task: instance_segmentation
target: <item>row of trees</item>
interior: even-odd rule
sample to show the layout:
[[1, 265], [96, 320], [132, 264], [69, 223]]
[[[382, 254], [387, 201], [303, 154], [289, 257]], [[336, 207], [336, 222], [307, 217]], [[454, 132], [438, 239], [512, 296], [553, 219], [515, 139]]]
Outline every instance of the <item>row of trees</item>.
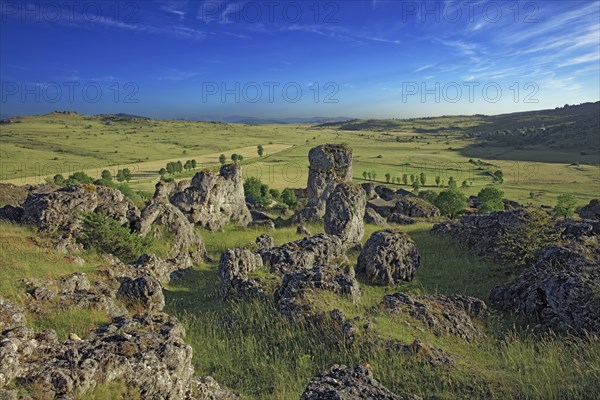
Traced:
[[[455, 218], [464, 212], [467, 207], [467, 197], [457, 186], [454, 181], [449, 186], [449, 188], [438, 193], [432, 190], [428, 190], [419, 192], [419, 197], [433, 204], [440, 209], [441, 214], [451, 218]], [[481, 190], [477, 196], [479, 203], [478, 212], [482, 213], [487, 212], [504, 210], [504, 205], [503, 200], [504, 192], [495, 187], [486, 187]]]
[[[412, 174], [404, 174], [401, 176], [395, 176], [386, 172], [385, 177], [387, 183], [409, 185], [409, 178], [410, 180], [410, 185], [417, 189], [422, 186], [426, 186], [427, 180], [427, 176], [424, 172], [418, 175]], [[500, 169], [494, 172], [489, 172], [490, 176], [495, 183], [503, 183], [504, 177], [503, 173]], [[372, 180], [376, 180], [377, 174], [375, 171], [363, 171], [362, 175], [364, 179]], [[439, 176], [435, 176], [435, 186], [439, 187], [442, 183], [442, 178]], [[464, 180], [462, 184], [463, 187], [469, 187], [469, 180]], [[448, 179], [452, 180], [455, 178], [451, 177]]]
[[191, 160], [187, 160], [184, 165], [181, 161], [171, 162], [167, 163], [166, 167], [159, 170], [161, 177], [167, 174], [173, 175], [171, 174], [181, 173], [185, 170], [191, 170], [196, 169], [197, 165], [197, 161], [193, 159]]
[[265, 184], [259, 179], [255, 177], [248, 177], [244, 183], [244, 192], [246, 197], [250, 198], [258, 205], [265, 208], [269, 206], [274, 201], [282, 203], [292, 209], [297, 206], [297, 201], [295, 191], [290, 188], [286, 188], [282, 191], [272, 188]]
[[[235, 153], [233, 153], [230, 157], [233, 162], [235, 163], [242, 162], [244, 158], [242, 155]], [[227, 158], [225, 154], [221, 154], [219, 158], [219, 161], [221, 165], [223, 165], [227, 162]]]

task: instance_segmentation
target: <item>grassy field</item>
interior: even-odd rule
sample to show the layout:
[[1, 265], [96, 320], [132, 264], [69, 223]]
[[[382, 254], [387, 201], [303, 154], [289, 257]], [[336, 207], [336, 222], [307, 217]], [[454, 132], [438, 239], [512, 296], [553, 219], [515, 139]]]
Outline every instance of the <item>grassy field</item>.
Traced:
[[[83, 169], [96, 178], [105, 167], [115, 175], [118, 169], [126, 167], [133, 171], [132, 188], [151, 193], [159, 177], [158, 170], [170, 161], [196, 159], [200, 167], [218, 167], [218, 155], [237, 153], [244, 155], [244, 175], [260, 178], [271, 186], [280, 189], [287, 187], [305, 187], [308, 173], [307, 153], [309, 149], [319, 144], [341, 142], [349, 144], [354, 149], [354, 180], [363, 181], [363, 172], [375, 172], [377, 183], [386, 183], [386, 174], [396, 177], [424, 172], [427, 177], [426, 189], [435, 189], [435, 177], [439, 175], [444, 183], [452, 176], [461, 184], [464, 179], [472, 185], [464, 189], [467, 194], [474, 194], [492, 182], [486, 172], [501, 169], [506, 177], [502, 187], [508, 198], [524, 203], [553, 205], [559, 193], [573, 193], [582, 205], [600, 193], [600, 161], [597, 154], [581, 155], [577, 149], [559, 149], [533, 145], [523, 149], [485, 145], [465, 137], [461, 130], [473, 129], [483, 122], [475, 117], [447, 117], [396, 121], [392, 128], [366, 124], [366, 130], [339, 130], [335, 127], [314, 127], [307, 125], [243, 125], [184, 121], [134, 120], [108, 120], [100, 116], [88, 117], [76, 115], [50, 114], [43, 116], [22, 117], [18, 123], [0, 125], [2, 144], [0, 151], [0, 181], [18, 184], [39, 183], [59, 172], [66, 175]], [[191, 178], [196, 171], [189, 171], [173, 176], [177, 179]], [[265, 157], [258, 157], [255, 150], [257, 145], [265, 146]]]

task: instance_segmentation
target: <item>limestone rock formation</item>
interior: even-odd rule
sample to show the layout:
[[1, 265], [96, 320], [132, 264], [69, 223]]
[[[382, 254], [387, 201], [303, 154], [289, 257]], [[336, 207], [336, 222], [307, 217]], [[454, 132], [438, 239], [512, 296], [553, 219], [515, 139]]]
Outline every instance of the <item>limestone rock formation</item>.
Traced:
[[170, 198], [170, 202], [180, 209], [192, 223], [200, 225], [210, 230], [221, 230], [230, 222], [234, 222], [242, 226], [247, 226], [252, 220], [250, 213], [246, 205], [244, 194], [242, 172], [240, 166], [228, 164], [222, 166], [219, 175], [207, 170], [197, 173], [187, 188], [174, 194]]
[[4, 205], [6, 206], [0, 207], [0, 220], [10, 221], [11, 222], [20, 223], [22, 219], [24, 211], [22, 207], [18, 206], [8, 205]]
[[411, 296], [399, 292], [384, 296], [382, 304], [385, 309], [395, 313], [407, 314], [414, 318], [431, 330], [436, 336], [447, 335], [454, 335], [470, 341], [480, 338], [484, 335], [473, 323], [471, 317], [481, 317], [485, 316], [487, 308], [484, 302], [474, 297], [462, 296], [429, 295]]
[[308, 202], [305, 208], [296, 213], [290, 220], [294, 223], [301, 223], [307, 221], [318, 221], [324, 216], [325, 212], [326, 202], [338, 183], [348, 182], [352, 180], [352, 149], [345, 145], [337, 144], [326, 144], [311, 149], [308, 156], [310, 165], [307, 188], [308, 196]]
[[300, 399], [303, 400], [403, 400], [403, 398], [394, 394], [374, 379], [372, 370], [368, 366], [358, 365], [352, 367], [348, 367], [344, 365], [333, 365], [329, 371], [317, 375], [310, 381]]
[[119, 260], [113, 257], [105, 257], [109, 266], [102, 271], [111, 278], [117, 278], [126, 277], [134, 279], [143, 276], [148, 276], [153, 278], [164, 284], [169, 283], [172, 279], [180, 276], [189, 271], [192, 267], [191, 259], [185, 254], [181, 254], [176, 258], [164, 260], [153, 254], [144, 254], [135, 261], [129, 264], [124, 264]]
[[365, 211], [364, 218], [364, 222], [370, 224], [375, 225], [382, 226], [384, 227], [388, 225], [386, 219], [384, 218], [379, 214], [372, 208], [366, 208]]
[[220, 293], [225, 298], [233, 297], [254, 296], [262, 297], [265, 295], [258, 281], [249, 277], [249, 274], [255, 271], [263, 266], [262, 257], [245, 248], [236, 248], [225, 251], [221, 256], [219, 266], [219, 270], [221, 281]]
[[151, 202], [142, 210], [140, 219], [136, 225], [136, 229], [140, 235], [145, 236], [149, 233], [153, 224], [163, 225], [175, 235], [175, 242], [171, 247], [169, 254], [170, 257], [176, 257], [181, 254], [189, 255], [194, 262], [200, 262], [206, 255], [206, 250], [200, 234], [195, 230], [193, 226], [179, 209], [171, 204], [158, 202]]
[[420, 257], [416, 245], [413, 240], [409, 238], [407, 234], [399, 231], [384, 230], [373, 233], [363, 247], [358, 259], [357, 268], [357, 273], [364, 273], [371, 283], [382, 285], [395, 285], [402, 281], [411, 281], [420, 265]]
[[353, 268], [348, 271], [344, 271], [339, 268], [325, 265], [327, 266], [317, 266], [311, 269], [284, 275], [282, 284], [275, 290], [274, 298], [279, 312], [285, 316], [297, 318], [308, 316], [312, 314], [312, 309], [311, 305], [304, 301], [304, 297], [307, 292], [311, 292], [315, 290], [326, 290], [340, 295], [347, 296], [355, 300], [360, 297], [360, 288], [355, 278]]
[[235, 400], [240, 398], [240, 396], [234, 392], [222, 386], [211, 376], [196, 378], [193, 383], [195, 387], [195, 400]]
[[140, 218], [140, 212], [134, 204], [118, 190], [108, 187], [92, 185], [73, 185], [50, 192], [39, 193], [31, 190], [23, 205], [23, 222], [37, 226], [41, 231], [53, 232], [61, 229], [77, 231], [78, 222], [77, 211], [96, 212], [102, 212], [108, 217], [115, 219], [122, 225], [132, 226]]
[[597, 254], [579, 246], [570, 248], [553, 244], [544, 250], [535, 264], [528, 268], [512, 283], [495, 287], [490, 296], [491, 304], [501, 309], [516, 312], [539, 324], [541, 328], [550, 328], [563, 331], [571, 331], [577, 333], [591, 332], [600, 333], [600, 295], [598, 291], [600, 284], [600, 259]]
[[342, 241], [344, 247], [347, 249], [360, 246], [362, 238], [364, 234], [364, 218], [366, 199], [364, 192], [361, 188], [347, 183], [342, 183], [337, 186], [327, 200], [324, 224], [325, 233], [339, 236]]
[[414, 196], [403, 196], [396, 203], [393, 211], [409, 217], [426, 218], [437, 217], [441, 215], [439, 209], [425, 200]]
[[125, 278], [122, 283], [117, 293], [117, 298], [129, 306], [135, 307], [140, 306], [149, 312], [162, 311], [165, 305], [165, 299], [162, 290], [162, 285], [155, 279], [147, 276], [143, 276], [135, 279]]
[[296, 234], [299, 235], [306, 237], [307, 237], [311, 236], [311, 232], [303, 225], [298, 225], [296, 229]]
[[282, 273], [293, 272], [311, 268], [315, 265], [319, 265], [326, 264], [343, 255], [344, 251], [341, 239], [337, 236], [325, 234], [320, 234], [314, 236], [302, 239], [294, 242], [290, 242], [261, 253], [265, 263], [269, 265], [272, 272]]
[[596, 220], [600, 220], [600, 199], [592, 199], [589, 203], [581, 208], [578, 212], [579, 216], [582, 218]]

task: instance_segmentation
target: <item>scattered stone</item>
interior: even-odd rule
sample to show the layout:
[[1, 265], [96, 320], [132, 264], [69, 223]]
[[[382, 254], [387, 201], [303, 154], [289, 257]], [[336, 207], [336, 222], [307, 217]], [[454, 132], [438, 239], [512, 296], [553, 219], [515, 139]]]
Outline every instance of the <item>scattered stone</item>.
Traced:
[[378, 196], [377, 192], [376, 192], [374, 183], [370, 182], [365, 182], [367, 183], [363, 183], [359, 186], [364, 190], [367, 200], [369, 200], [377, 198]]
[[357, 272], [366, 274], [370, 282], [380, 285], [388, 285], [392, 286], [397, 284], [401, 281], [411, 281], [420, 265], [420, 257], [415, 243], [404, 232], [385, 230], [373, 233], [364, 246], [359, 256], [357, 266]]
[[262, 235], [258, 236], [255, 242], [259, 250], [269, 250], [275, 246], [275, 242], [274, 238], [266, 234], [260, 234]]
[[348, 367], [344, 365], [333, 365], [329, 372], [317, 374], [309, 383], [302, 395], [300, 400], [324, 400], [328, 399], [335, 400], [403, 400], [403, 398], [394, 394], [374, 379], [372, 371], [368, 365], [357, 365], [353, 367]]
[[22, 328], [26, 326], [26, 320], [25, 316], [19, 307], [18, 307], [11, 302], [1, 297], [0, 298], [0, 334], [6, 331], [9, 331], [18, 328]]
[[236, 248], [225, 251], [221, 256], [219, 266], [219, 270], [221, 281], [220, 293], [224, 298], [253, 296], [264, 297], [265, 293], [261, 287], [260, 283], [255, 279], [250, 278], [249, 274], [263, 267], [263, 262], [261, 256], [245, 248]]
[[539, 324], [538, 328], [544, 329], [548, 328], [582, 334], [586, 332], [600, 333], [600, 259], [597, 253], [591, 252], [582, 247], [569, 248], [557, 245], [552, 245], [543, 250], [537, 262], [527, 269], [512, 283], [495, 287], [490, 294], [491, 304], [503, 310], [513, 311]]
[[78, 335], [74, 333], [70, 333], [68, 336], [68, 339], [72, 341], [80, 341], [82, 340]]
[[315, 265], [320, 265], [329, 263], [339, 257], [343, 256], [344, 252], [341, 239], [337, 236], [325, 234], [314, 235], [294, 242], [290, 242], [278, 247], [274, 247], [268, 251], [262, 252], [263, 262], [269, 265], [272, 272], [283, 274], [311, 268]]
[[378, 214], [384, 218], [389, 217], [393, 211], [396, 203], [391, 200], [385, 200], [381, 198], [377, 198], [367, 202], [366, 207], [374, 210]]
[[310, 165], [307, 188], [308, 196], [308, 201], [306, 207], [295, 214], [291, 219], [291, 223], [300, 223], [308, 221], [318, 222], [325, 214], [326, 202], [332, 192], [339, 183], [350, 182], [352, 179], [352, 149], [346, 145], [338, 144], [326, 144], [311, 149], [308, 156]]
[[596, 220], [600, 220], [600, 199], [592, 199], [589, 203], [581, 208], [578, 212], [579, 216], [582, 218]]
[[285, 274], [282, 283], [275, 292], [274, 297], [279, 312], [283, 315], [294, 318], [306, 317], [313, 314], [312, 306], [303, 300], [307, 292], [317, 290], [323, 290], [330, 291], [337, 294], [350, 297], [354, 301], [360, 297], [360, 288], [358, 283], [355, 278], [353, 269], [351, 267], [348, 272], [332, 266], [317, 266], [311, 269], [299, 272]]
[[395, 192], [394, 190], [384, 185], [379, 185], [375, 187], [375, 191], [378, 196], [382, 199], [387, 201], [396, 199]]
[[192, 269], [192, 263], [190, 257], [186, 254], [181, 254], [176, 258], [165, 260], [159, 258], [153, 254], [144, 254], [135, 261], [129, 264], [123, 264], [119, 259], [108, 257], [104, 258], [110, 266], [102, 270], [107, 274], [109, 278], [114, 278], [126, 277], [134, 279], [143, 276], [148, 276], [159, 281], [163, 284], [167, 284], [173, 279], [180, 277]]
[[299, 225], [296, 229], [296, 234], [306, 237], [308, 237], [312, 235], [310, 231], [303, 225]]
[[379, 214], [372, 208], [371, 209], [370, 207], [365, 209], [364, 220], [364, 222], [369, 224], [376, 225], [384, 227], [388, 227], [388, 224], [385, 218], [384, 218]]
[[429, 329], [437, 336], [450, 334], [471, 341], [485, 336], [473, 323], [471, 317], [483, 317], [486, 313], [487, 307], [483, 301], [473, 297], [463, 296], [425, 295], [411, 297], [399, 292], [384, 296], [382, 306], [392, 312], [410, 315]]
[[411, 344], [405, 344], [396, 340], [378, 340], [377, 344], [388, 350], [390, 352], [399, 353], [407, 355], [412, 355], [425, 358], [430, 365], [438, 367], [442, 366], [445, 367], [451, 366], [455, 364], [453, 357], [441, 349], [419, 339], [415, 339]]
[[244, 194], [242, 173], [241, 166], [228, 164], [222, 166], [219, 175], [207, 170], [197, 173], [187, 188], [174, 194], [170, 198], [170, 202], [180, 209], [192, 223], [200, 225], [212, 231], [221, 230], [230, 222], [234, 222], [241, 226], [247, 226], [252, 220], [249, 210], [246, 205]]
[[343, 245], [346, 249], [352, 248], [360, 246], [364, 232], [364, 217], [366, 201], [364, 191], [360, 188], [351, 184], [345, 183], [338, 184], [327, 200], [324, 225], [325, 232], [332, 235], [336, 235], [341, 238]]
[[161, 284], [157, 280], [147, 276], [143, 276], [136, 279], [124, 278], [117, 293], [117, 298], [130, 307], [135, 307], [142, 306], [147, 311], [151, 312], [164, 310], [165, 300], [163, 293]]

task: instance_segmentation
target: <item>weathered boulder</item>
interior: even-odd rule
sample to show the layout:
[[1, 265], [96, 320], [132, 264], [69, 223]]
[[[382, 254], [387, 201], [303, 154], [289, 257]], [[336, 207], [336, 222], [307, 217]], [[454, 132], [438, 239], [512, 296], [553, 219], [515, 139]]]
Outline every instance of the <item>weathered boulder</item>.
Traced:
[[379, 214], [372, 208], [366, 208], [365, 211], [364, 218], [364, 222], [370, 224], [375, 225], [382, 226], [384, 227], [388, 225], [386, 219], [384, 218]]
[[165, 300], [162, 290], [162, 285], [155, 279], [147, 276], [143, 276], [135, 279], [124, 278], [117, 293], [117, 298], [129, 306], [134, 307], [142, 307], [147, 311], [151, 312], [164, 310]]
[[308, 201], [306, 207], [295, 214], [291, 219], [291, 223], [301, 223], [307, 221], [318, 221], [324, 216], [325, 212], [326, 202], [338, 183], [348, 182], [352, 180], [352, 149], [346, 145], [338, 144], [326, 144], [311, 149], [308, 156], [310, 165], [307, 188], [308, 196]]
[[394, 195], [396, 194], [394, 190], [384, 185], [379, 185], [375, 187], [375, 191], [378, 196], [382, 199], [387, 201], [391, 200], [395, 200], [397, 197]]
[[431, 365], [436, 367], [439, 366], [447, 367], [455, 364], [454, 357], [443, 350], [429, 343], [423, 341], [419, 339], [415, 339], [412, 343], [408, 344], [392, 339], [379, 339], [374, 341], [374, 345], [378, 346], [386, 350], [390, 353], [398, 353], [410, 356], [414, 356], [423, 358]]
[[393, 211], [409, 217], [426, 218], [437, 217], [441, 215], [439, 209], [425, 200], [414, 196], [403, 196], [396, 203]]
[[340, 295], [347, 296], [355, 300], [360, 297], [360, 287], [354, 276], [354, 270], [350, 267], [348, 271], [344, 271], [339, 268], [325, 265], [327, 266], [317, 266], [311, 269], [298, 272], [289, 273], [284, 275], [282, 284], [278, 287], [274, 294], [274, 298], [278, 309], [281, 314], [289, 317], [298, 318], [309, 316], [313, 314], [312, 306], [304, 300], [306, 294], [315, 290], [326, 290]]
[[327, 372], [318, 374], [310, 381], [302, 395], [300, 400], [403, 400], [403, 398], [394, 394], [374, 379], [372, 370], [368, 366], [358, 365], [352, 367], [348, 367], [344, 365], [333, 365], [331, 369]]
[[10, 338], [0, 341], [0, 355], [6, 347], [16, 347], [16, 362], [11, 374], [21, 387], [32, 390], [36, 397], [49, 398], [71, 398], [75, 393], [84, 394], [98, 385], [118, 381], [122, 382], [139, 392], [143, 399], [184, 399], [189, 397], [191, 389], [193, 371], [192, 362], [192, 348], [183, 341], [184, 330], [175, 318], [160, 313], [139, 315], [132, 318], [122, 317], [114, 319], [112, 323], [101, 327], [83, 339], [75, 340], [57, 341], [54, 335], [38, 335], [34, 338], [28, 333], [18, 339]]
[[371, 283], [382, 285], [395, 285], [402, 281], [411, 281], [420, 265], [420, 256], [415, 243], [406, 233], [398, 231], [384, 230], [373, 233], [364, 246], [359, 256], [356, 271], [365, 274]]
[[396, 293], [384, 296], [382, 306], [387, 310], [394, 313], [408, 314], [433, 332], [436, 336], [447, 335], [454, 335], [470, 341], [483, 337], [483, 332], [474, 325], [471, 317], [481, 317], [485, 316], [487, 308], [484, 302], [474, 297], [462, 296], [428, 295], [423, 295], [411, 297], [403, 293]]
[[258, 249], [261, 250], [268, 250], [274, 247], [275, 246], [275, 242], [274, 238], [266, 234], [262, 234], [256, 238], [255, 243]]
[[366, 201], [364, 191], [359, 187], [346, 183], [342, 183], [337, 186], [327, 200], [324, 224], [324, 229], [327, 234], [336, 235], [340, 237], [345, 248], [352, 248], [360, 245], [364, 232], [364, 217]]
[[144, 254], [135, 261], [129, 264], [124, 264], [119, 260], [113, 257], [107, 257], [105, 258], [109, 265], [108, 267], [102, 270], [110, 278], [115, 278], [126, 277], [134, 279], [143, 276], [149, 276], [164, 284], [168, 283], [173, 279], [181, 276], [192, 269], [192, 263], [189, 256], [183, 253], [175, 258], [164, 260], [153, 254]]
[[388, 216], [387, 219], [388, 222], [393, 223], [400, 225], [410, 225], [415, 224], [418, 222], [412, 218], [405, 215], [397, 212], [394, 212]]
[[230, 222], [234, 222], [241, 226], [247, 226], [252, 219], [245, 201], [241, 167], [232, 164], [222, 165], [219, 175], [208, 170], [197, 173], [187, 188], [174, 194], [170, 198], [170, 202], [180, 209], [192, 223], [200, 225], [210, 230], [221, 230]]
[[578, 246], [571, 248], [556, 245], [552, 245], [543, 250], [537, 262], [527, 269], [512, 283], [495, 287], [491, 292], [490, 299], [492, 305], [503, 310], [513, 311], [539, 324], [539, 328], [547, 328], [578, 333], [591, 332], [600, 333], [600, 273], [600, 259], [597, 253]]
[[140, 235], [145, 236], [149, 233], [153, 224], [156, 224], [164, 226], [175, 235], [175, 243], [170, 247], [169, 257], [176, 257], [181, 254], [189, 255], [194, 262], [200, 262], [206, 255], [206, 248], [200, 235], [182, 212], [178, 208], [171, 204], [158, 202], [152, 202], [142, 210], [140, 219], [136, 225], [136, 229]]
[[262, 253], [263, 261], [270, 266], [272, 272], [282, 273], [293, 272], [300, 270], [311, 268], [315, 265], [326, 264], [343, 255], [344, 251], [341, 239], [337, 236], [325, 234], [321, 234], [302, 239], [294, 242], [290, 242], [278, 247], [274, 247], [271, 249]]
[[169, 182], [159, 181], [155, 186], [155, 191], [153, 197], [153, 201], [158, 202], [168, 202], [169, 197], [174, 194], [177, 190], [177, 183], [173, 181]]
[[586, 219], [600, 220], [600, 199], [592, 199], [588, 204], [582, 207], [578, 212], [579, 216]]
[[[11, 184], [4, 183], [0, 183], [0, 204], [10, 205], [15, 206], [20, 206], [24, 201], [28, 195], [30, 188], [29, 186], [18, 186]], [[2, 156], [2, 152], [0, 152], [0, 157]]]
[[387, 218], [393, 211], [396, 203], [392, 200], [385, 200], [381, 198], [377, 198], [367, 202], [366, 207], [374, 210], [378, 214], [385, 218]]
[[296, 234], [299, 235], [306, 237], [307, 237], [311, 236], [311, 232], [303, 225], [298, 225], [296, 229]]
[[365, 182], [360, 185], [363, 190], [364, 190], [367, 200], [370, 200], [378, 197], [378, 195], [375, 189], [375, 187], [374, 183], [370, 182]]
[[24, 212], [23, 208], [19, 206], [6, 205], [0, 208], [0, 220], [10, 221], [11, 222], [20, 223]]
[[5, 331], [12, 330], [18, 328], [22, 328], [26, 326], [26, 318], [20, 308], [15, 305], [11, 302], [1, 297], [0, 298], [0, 335]]
[[219, 271], [221, 280], [220, 293], [225, 298], [234, 297], [253, 296], [264, 297], [265, 294], [257, 280], [250, 277], [249, 274], [263, 267], [263, 262], [261, 256], [245, 248], [234, 248], [223, 252], [220, 258]]
[[75, 185], [62, 188], [52, 192], [30, 192], [23, 205], [23, 222], [37, 226], [40, 230], [51, 232], [61, 229], [72, 231], [76, 231], [79, 224], [77, 211], [102, 212], [108, 217], [116, 220], [122, 225], [132, 226], [140, 217], [140, 212], [134, 204], [117, 189], [89, 184], [91, 185]]

